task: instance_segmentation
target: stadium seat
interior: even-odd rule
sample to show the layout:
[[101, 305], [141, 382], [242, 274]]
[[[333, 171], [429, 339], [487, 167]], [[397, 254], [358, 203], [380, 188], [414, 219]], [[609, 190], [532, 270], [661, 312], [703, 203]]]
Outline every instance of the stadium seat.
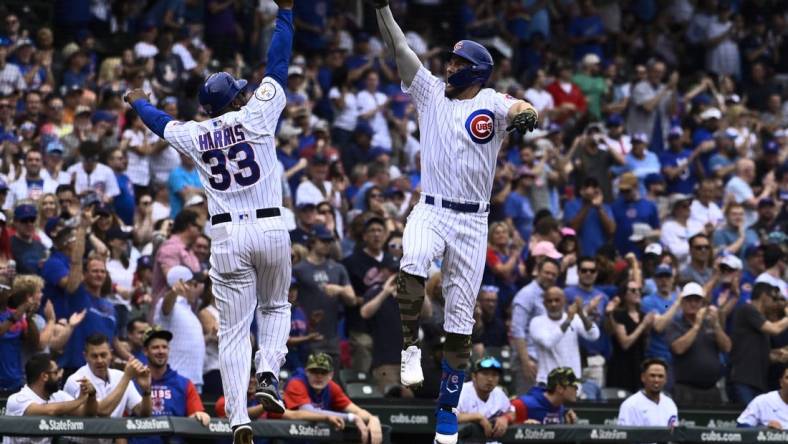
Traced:
[[340, 378], [343, 383], [347, 384], [359, 382], [366, 382], [371, 379], [367, 373], [350, 369], [341, 369], [340, 372]]
[[378, 398], [384, 396], [377, 387], [370, 384], [365, 383], [361, 382], [354, 382], [346, 384], [346, 390], [347, 394], [351, 399], [366, 398]]
[[608, 400], [621, 400], [625, 399], [632, 394], [628, 391], [623, 389], [611, 387], [601, 388], [601, 392], [603, 399]]

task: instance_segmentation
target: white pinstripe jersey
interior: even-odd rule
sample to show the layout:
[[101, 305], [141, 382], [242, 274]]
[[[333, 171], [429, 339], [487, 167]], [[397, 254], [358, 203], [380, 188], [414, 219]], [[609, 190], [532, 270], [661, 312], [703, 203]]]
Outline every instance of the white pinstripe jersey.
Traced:
[[201, 122], [169, 122], [164, 131], [165, 139], [180, 152], [190, 157], [195, 163], [200, 175], [200, 180], [207, 193], [209, 211], [211, 215], [222, 213], [254, 210], [258, 208], [282, 207], [281, 169], [277, 168], [278, 161], [275, 151], [275, 131], [279, 117], [286, 104], [284, 90], [273, 78], [266, 77], [246, 104], [238, 111], [232, 112]]
[[403, 83], [402, 89], [412, 97], [418, 111], [419, 118], [422, 174], [421, 181], [422, 192], [457, 201], [489, 202], [496, 165], [496, 159], [503, 139], [506, 135], [506, 118], [509, 108], [518, 100], [485, 87], [472, 99], [463, 100], [449, 99], [444, 95], [445, 83], [421, 65], [408, 89]]

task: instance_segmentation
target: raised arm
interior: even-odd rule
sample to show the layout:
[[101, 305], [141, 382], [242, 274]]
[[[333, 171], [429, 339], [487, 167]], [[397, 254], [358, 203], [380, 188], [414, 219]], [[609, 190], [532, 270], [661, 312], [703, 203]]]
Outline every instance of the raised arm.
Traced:
[[381, 35], [384, 42], [387, 48], [395, 57], [400, 77], [406, 86], [410, 86], [421, 64], [417, 55], [408, 45], [403, 32], [394, 19], [388, 4], [389, 0], [370, 0], [376, 9], [376, 15]]
[[264, 75], [272, 78], [278, 82], [284, 89], [287, 85], [287, 71], [289, 66], [291, 55], [294, 29], [292, 8], [293, 6], [293, 0], [275, 0], [280, 9], [278, 10], [275, 27], [267, 55], [267, 61], [266, 70]]

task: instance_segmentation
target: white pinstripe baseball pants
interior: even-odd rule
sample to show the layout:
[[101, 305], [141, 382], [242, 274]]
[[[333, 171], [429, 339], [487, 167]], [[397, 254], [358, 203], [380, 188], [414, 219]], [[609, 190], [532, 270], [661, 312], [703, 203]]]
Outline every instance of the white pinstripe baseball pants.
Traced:
[[473, 313], [484, 270], [487, 249], [488, 213], [462, 213], [420, 202], [414, 208], [407, 220], [403, 236], [403, 256], [400, 269], [408, 273], [426, 278], [431, 262], [442, 256], [442, 290], [446, 305], [445, 309], [444, 330], [448, 333], [471, 335], [474, 322]]
[[215, 303], [219, 313], [220, 323], [218, 332], [220, 369], [228, 416], [232, 426], [249, 422], [246, 397], [251, 367], [251, 343], [249, 334], [253, 316], [257, 316], [257, 334], [259, 350], [255, 357], [256, 373], [271, 372], [277, 377], [287, 354], [286, 342], [290, 331], [290, 305], [286, 299], [291, 277], [291, 254], [289, 234], [275, 218], [261, 219], [252, 218], [247, 222], [237, 221], [220, 224], [211, 228], [212, 239], [210, 276], [212, 280]]

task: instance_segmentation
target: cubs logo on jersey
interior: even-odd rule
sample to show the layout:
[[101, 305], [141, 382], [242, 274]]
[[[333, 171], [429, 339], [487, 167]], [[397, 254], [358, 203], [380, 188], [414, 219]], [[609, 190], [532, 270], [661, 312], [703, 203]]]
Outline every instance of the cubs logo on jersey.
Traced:
[[495, 117], [492, 111], [485, 109], [481, 109], [470, 114], [465, 123], [466, 130], [473, 141], [478, 144], [485, 144], [491, 141], [494, 135], [494, 125]]

